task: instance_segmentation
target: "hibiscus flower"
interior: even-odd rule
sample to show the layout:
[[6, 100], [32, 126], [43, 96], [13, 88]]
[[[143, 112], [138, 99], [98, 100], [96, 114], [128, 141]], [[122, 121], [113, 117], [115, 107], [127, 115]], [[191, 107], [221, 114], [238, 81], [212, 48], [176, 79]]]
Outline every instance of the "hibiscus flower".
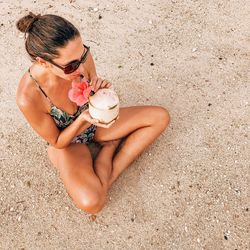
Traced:
[[88, 99], [91, 92], [91, 88], [88, 84], [84, 79], [82, 79], [77, 81], [77, 79], [72, 81], [72, 88], [69, 90], [68, 95], [69, 99], [73, 102], [74, 102], [79, 106], [81, 106], [88, 102]]

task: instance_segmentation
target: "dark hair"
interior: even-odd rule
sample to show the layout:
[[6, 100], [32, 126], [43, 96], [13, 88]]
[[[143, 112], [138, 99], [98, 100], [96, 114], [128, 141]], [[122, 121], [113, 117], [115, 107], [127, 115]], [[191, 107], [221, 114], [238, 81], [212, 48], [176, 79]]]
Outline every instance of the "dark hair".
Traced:
[[[30, 56], [32, 61], [36, 61], [36, 57], [40, 57], [45, 60], [50, 61], [55, 58], [59, 56], [58, 48], [65, 47], [69, 41], [80, 35], [78, 29], [71, 23], [65, 19], [59, 16], [50, 14], [44, 15], [36, 15], [31, 12], [29, 14], [23, 17], [17, 21], [16, 26], [20, 32], [25, 33], [25, 37], [26, 39], [25, 43], [26, 50]], [[26, 38], [27, 33], [28, 33], [28, 37]]]

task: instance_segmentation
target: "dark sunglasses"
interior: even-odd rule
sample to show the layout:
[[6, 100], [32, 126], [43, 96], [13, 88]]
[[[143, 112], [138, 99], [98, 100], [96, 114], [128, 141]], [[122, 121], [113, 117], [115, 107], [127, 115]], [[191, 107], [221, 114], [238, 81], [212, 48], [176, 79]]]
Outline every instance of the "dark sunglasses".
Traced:
[[75, 71], [80, 65], [80, 64], [85, 62], [87, 58], [88, 53], [90, 49], [91, 48], [87, 46], [83, 44], [83, 45], [86, 50], [81, 57], [81, 59], [79, 60], [74, 61], [67, 65], [68, 66], [63, 67], [55, 63], [51, 60], [49, 62], [54, 65], [63, 70], [65, 74], [69, 74]]

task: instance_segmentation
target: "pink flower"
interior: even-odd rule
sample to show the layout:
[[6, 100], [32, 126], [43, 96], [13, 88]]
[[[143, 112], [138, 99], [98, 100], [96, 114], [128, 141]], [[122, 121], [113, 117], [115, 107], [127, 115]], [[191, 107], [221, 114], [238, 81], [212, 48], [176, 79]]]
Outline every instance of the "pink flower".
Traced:
[[82, 106], [83, 105], [87, 102], [88, 102], [88, 98], [90, 94], [91, 90], [91, 88], [85, 80], [81, 80], [81, 82], [80, 82], [76, 80], [72, 81], [72, 88], [69, 90], [68, 95], [69, 99], [73, 102], [75, 102], [78, 106]]

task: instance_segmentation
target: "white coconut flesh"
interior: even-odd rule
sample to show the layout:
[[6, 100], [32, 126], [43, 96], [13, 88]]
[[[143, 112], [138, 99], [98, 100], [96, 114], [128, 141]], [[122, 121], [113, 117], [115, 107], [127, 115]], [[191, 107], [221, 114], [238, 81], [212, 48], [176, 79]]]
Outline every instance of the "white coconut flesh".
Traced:
[[114, 90], [110, 89], [99, 89], [94, 95], [89, 97], [89, 100], [93, 106], [99, 109], [107, 110], [110, 109], [114, 108], [119, 102], [119, 99], [117, 95]]
[[114, 119], [118, 116], [119, 112], [119, 99], [117, 95], [113, 89], [99, 89], [94, 95], [89, 97], [89, 111], [91, 116], [96, 119], [100, 120], [100, 122], [107, 123], [111, 122]]

